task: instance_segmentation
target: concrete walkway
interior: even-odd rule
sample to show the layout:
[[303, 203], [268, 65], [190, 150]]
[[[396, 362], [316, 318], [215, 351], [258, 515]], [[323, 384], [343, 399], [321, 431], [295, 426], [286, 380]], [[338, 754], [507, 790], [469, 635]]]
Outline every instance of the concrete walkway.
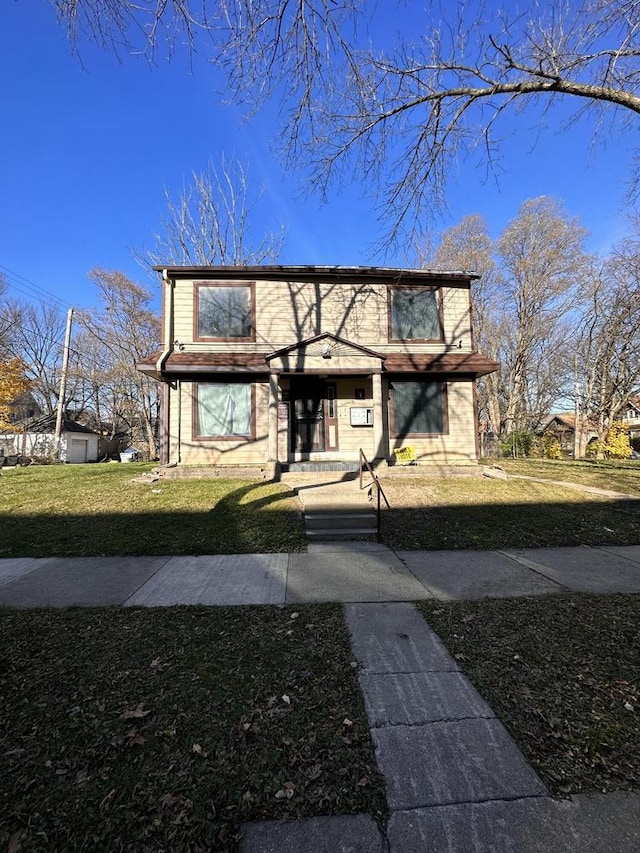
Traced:
[[640, 592], [640, 546], [523, 549], [503, 551], [392, 551], [385, 546], [364, 542], [311, 543], [307, 552], [287, 554], [259, 554], [202, 556], [31, 558], [0, 559], [0, 604], [13, 607], [126, 605], [131, 606], [284, 604], [327, 601], [358, 602], [412, 601], [430, 598], [452, 600], [544, 594], [571, 591], [601, 593]]
[[379, 769], [384, 776], [390, 817], [383, 831], [366, 815], [283, 822], [261, 822], [244, 825], [241, 853], [429, 853], [548, 853], [635, 853], [640, 847], [640, 795], [626, 793], [575, 797], [570, 800], [554, 800], [496, 716], [461, 671], [444, 646], [410, 603], [345, 604], [345, 610]]
[[278, 604], [326, 601], [343, 601], [379, 768], [385, 778], [390, 820], [382, 829], [367, 815], [315, 818], [301, 821], [256, 823], [244, 826], [241, 853], [511, 853], [636, 853], [640, 848], [640, 794], [621, 793], [554, 800], [493, 713], [410, 602], [427, 598], [446, 600], [549, 594], [570, 591], [640, 593], [640, 546], [525, 549], [512, 551], [396, 552], [371, 542], [311, 544], [307, 553], [177, 557], [25, 558], [0, 560], [0, 605], [13, 607], [125, 605], [134, 606]]

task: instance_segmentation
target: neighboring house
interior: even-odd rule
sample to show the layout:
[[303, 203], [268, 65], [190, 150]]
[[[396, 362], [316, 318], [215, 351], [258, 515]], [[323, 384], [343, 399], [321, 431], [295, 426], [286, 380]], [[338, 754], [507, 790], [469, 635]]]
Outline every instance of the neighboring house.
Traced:
[[[0, 445], [6, 456], [18, 454], [30, 457], [50, 458], [55, 455], [55, 435], [56, 415], [51, 415], [29, 420], [15, 424], [9, 429], [0, 433]], [[89, 428], [68, 419], [63, 418], [60, 441], [60, 461], [71, 463], [92, 462], [98, 460], [98, 434]]]
[[621, 418], [622, 422], [629, 427], [629, 438], [636, 438], [640, 437], [640, 397], [635, 397], [630, 399], [623, 411]]
[[9, 410], [9, 420], [12, 424], [17, 422], [21, 422], [29, 418], [40, 417], [43, 413], [41, 408], [29, 390], [17, 397], [10, 405]]
[[[562, 452], [572, 456], [574, 452], [575, 418], [575, 413], [558, 413], [548, 415], [544, 418], [540, 426], [536, 431], [537, 435], [556, 438], [560, 445]], [[582, 442], [585, 446], [589, 441], [598, 437], [596, 425], [589, 420], [583, 427], [584, 431], [582, 438]]]
[[369, 459], [393, 461], [395, 449], [413, 446], [419, 463], [471, 464], [477, 461], [475, 379], [497, 369], [496, 363], [474, 352], [470, 321], [472, 273], [360, 267], [262, 266], [254, 267], [156, 267], [163, 277], [163, 350], [147, 358], [137, 368], [163, 382], [161, 430], [161, 462], [189, 465], [259, 464], [333, 460], [358, 461], [360, 447]]

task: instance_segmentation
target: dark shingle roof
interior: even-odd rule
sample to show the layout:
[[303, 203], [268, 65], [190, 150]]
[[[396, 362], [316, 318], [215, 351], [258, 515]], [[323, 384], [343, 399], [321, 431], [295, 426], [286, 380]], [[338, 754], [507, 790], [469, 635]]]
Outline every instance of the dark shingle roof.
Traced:
[[[22, 433], [26, 429], [26, 433], [54, 433], [56, 424], [56, 415], [46, 415], [35, 419], [31, 419], [13, 424], [11, 428], [3, 431], [6, 434]], [[83, 425], [66, 418], [62, 418], [62, 432], [71, 432], [96, 435], [95, 431]]]

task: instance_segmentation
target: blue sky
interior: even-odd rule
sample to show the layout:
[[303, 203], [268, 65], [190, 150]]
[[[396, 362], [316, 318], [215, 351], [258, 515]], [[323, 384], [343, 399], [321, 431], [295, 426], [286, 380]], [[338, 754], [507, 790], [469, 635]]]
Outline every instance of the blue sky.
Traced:
[[[113, 56], [85, 43], [82, 48], [82, 64], [73, 56], [64, 32], [47, 0], [15, 0], [3, 3], [0, 102], [3, 120], [0, 165], [0, 271], [7, 273], [13, 295], [21, 297], [29, 290], [25, 280], [54, 294], [64, 306], [90, 307], [97, 296], [86, 274], [94, 267], [121, 270], [147, 287], [155, 283], [132, 256], [132, 250], [150, 246], [164, 214], [164, 186], [176, 196], [192, 170], [204, 170], [209, 159], [218, 164], [222, 154], [247, 162], [251, 181], [265, 190], [253, 224], [256, 230], [287, 228], [282, 263], [405, 265], [414, 261], [411, 246], [385, 258], [372, 247], [380, 231], [373, 197], [357, 182], [343, 181], [326, 205], [306, 191], [304, 175], [284, 168], [273, 148], [279, 136], [274, 108], [247, 123], [237, 107], [221, 105], [216, 90], [221, 82], [204, 58], [196, 55], [192, 74], [185, 55], [150, 68], [142, 58]], [[480, 212], [487, 220], [496, 237], [528, 197], [555, 195], [591, 231], [590, 248], [604, 251], [625, 233], [625, 179], [632, 136], [605, 132], [593, 148], [589, 123], [564, 126], [569, 104], [546, 118], [547, 127], [541, 129], [533, 112], [515, 115], [503, 127], [506, 137], [501, 149], [499, 182], [471, 162], [461, 164], [449, 195], [449, 214], [440, 227], [454, 224], [467, 214]], [[407, 4], [402, 24], [415, 29], [423, 19], [418, 4]]]

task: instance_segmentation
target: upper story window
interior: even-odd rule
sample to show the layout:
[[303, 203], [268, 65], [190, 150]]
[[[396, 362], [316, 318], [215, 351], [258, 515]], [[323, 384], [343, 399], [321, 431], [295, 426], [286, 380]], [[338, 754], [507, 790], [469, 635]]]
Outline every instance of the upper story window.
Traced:
[[196, 340], [255, 340], [255, 307], [254, 284], [250, 282], [235, 283], [195, 284], [195, 311], [194, 336]]
[[389, 340], [418, 340], [425, 341], [442, 340], [442, 327], [438, 294], [438, 289], [430, 287], [411, 287], [393, 286], [388, 289], [389, 299]]

